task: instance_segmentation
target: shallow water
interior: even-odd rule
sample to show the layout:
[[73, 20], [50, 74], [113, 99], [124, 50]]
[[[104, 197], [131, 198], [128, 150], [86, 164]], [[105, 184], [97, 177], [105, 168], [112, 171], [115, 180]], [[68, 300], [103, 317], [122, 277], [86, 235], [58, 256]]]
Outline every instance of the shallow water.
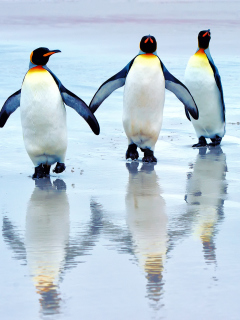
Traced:
[[[130, 319], [218, 319], [238, 319], [240, 308], [238, 301], [240, 283], [239, 233], [240, 222], [239, 175], [240, 134], [239, 129], [239, 69], [240, 59], [235, 49], [229, 54], [217, 51], [213, 44], [211, 52], [221, 74], [226, 104], [227, 131], [220, 148], [196, 150], [190, 147], [196, 140], [193, 128], [185, 116], [183, 106], [170, 92], [166, 94], [163, 126], [156, 148], [157, 165], [143, 164], [141, 160], [127, 163], [124, 158], [127, 144], [121, 121], [122, 113], [122, 88], [110, 96], [96, 113], [101, 127], [101, 136], [94, 136], [85, 122], [71, 109], [67, 107], [69, 143], [66, 160], [67, 170], [60, 175], [52, 174], [50, 178], [37, 181], [31, 179], [34, 168], [26, 153], [22, 139], [19, 109], [12, 115], [0, 133], [0, 176], [2, 232], [0, 238], [1, 258], [0, 271], [1, 275], [0, 312], [1, 319]], [[119, 27], [119, 23], [103, 25], [97, 22], [95, 26], [79, 25], [75, 27], [83, 37], [84, 49], [81, 42], [76, 44], [74, 36], [66, 41], [57, 34], [58, 26], [51, 26], [46, 45], [54, 49], [61, 49], [62, 53], [51, 58], [48, 66], [62, 81], [65, 86], [77, 94], [88, 103], [100, 84], [127, 64], [138, 53], [131, 41], [139, 37], [139, 23], [123, 24], [113, 40], [113, 35]], [[20, 34], [28, 35], [21, 22], [18, 31], [8, 31], [11, 37], [5, 40], [1, 31], [1, 68], [0, 89], [1, 105], [8, 96], [20, 88], [22, 79], [27, 70], [29, 55], [33, 48], [39, 46], [37, 38], [20, 39]], [[177, 52], [169, 50], [173, 44], [161, 49], [163, 61], [170, 71], [182, 81], [188, 57], [196, 50], [189, 39], [186, 46]], [[105, 38], [98, 54], [92, 50], [93, 46], [89, 34], [100, 44], [97, 33], [105, 29], [109, 31], [110, 45]], [[126, 40], [131, 45], [124, 52], [119, 45], [128, 30], [134, 29]], [[179, 42], [173, 30], [180, 28], [180, 33], [185, 31], [185, 26], [181, 23], [172, 26], [169, 31], [172, 38]], [[66, 35], [73, 30], [71, 24], [59, 30]], [[42, 43], [44, 39], [39, 26], [36, 31]], [[215, 34], [219, 36], [223, 30], [215, 28]], [[236, 48], [235, 40], [231, 37], [232, 45]], [[147, 24], [143, 23], [140, 28], [145, 30]], [[225, 25], [229, 32], [232, 26]], [[216, 40], [218, 47], [221, 40]]]

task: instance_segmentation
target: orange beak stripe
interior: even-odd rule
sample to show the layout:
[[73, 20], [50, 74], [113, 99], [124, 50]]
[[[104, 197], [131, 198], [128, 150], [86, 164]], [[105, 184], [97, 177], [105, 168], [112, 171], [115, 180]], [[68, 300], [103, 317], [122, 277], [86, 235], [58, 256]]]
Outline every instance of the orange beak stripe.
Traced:
[[49, 56], [53, 54], [55, 54], [55, 52], [51, 52], [47, 53], [43, 55], [44, 57]]

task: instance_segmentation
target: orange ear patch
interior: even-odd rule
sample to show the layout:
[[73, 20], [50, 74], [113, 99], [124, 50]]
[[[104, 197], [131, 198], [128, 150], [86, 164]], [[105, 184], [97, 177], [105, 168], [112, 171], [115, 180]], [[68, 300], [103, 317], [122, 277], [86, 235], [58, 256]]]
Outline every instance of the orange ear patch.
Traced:
[[146, 43], [150, 40], [151, 43], [153, 43], [153, 39], [152, 41], [151, 37], [149, 37], [143, 42]]
[[204, 33], [202, 37], [204, 37], [210, 34], [209, 33], [208, 30], [205, 34]]
[[32, 64], [33, 62], [32, 61], [33, 51], [30, 55], [30, 60]]

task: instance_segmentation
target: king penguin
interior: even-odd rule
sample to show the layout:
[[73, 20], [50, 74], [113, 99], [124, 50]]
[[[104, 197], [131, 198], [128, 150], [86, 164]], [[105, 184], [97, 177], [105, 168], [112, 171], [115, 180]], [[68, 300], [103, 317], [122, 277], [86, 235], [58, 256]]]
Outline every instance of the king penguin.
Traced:
[[144, 153], [143, 162], [158, 162], [154, 155], [154, 149], [161, 129], [163, 117], [163, 111], [165, 96], [165, 88], [173, 92], [185, 106], [194, 119], [198, 119], [198, 110], [194, 100], [186, 87], [168, 71], [160, 59], [157, 55], [157, 43], [155, 37], [149, 35], [143, 37], [140, 42], [140, 53], [130, 61], [125, 68], [102, 84], [94, 96], [90, 104], [91, 111], [95, 112], [100, 105], [113, 91], [125, 84], [123, 102], [123, 126], [128, 139], [128, 148], [126, 154], [126, 159], [130, 158], [135, 161], [139, 156], [137, 149], [138, 146]]
[[185, 83], [195, 100], [199, 109], [199, 119], [197, 120], [192, 117], [186, 109], [186, 114], [188, 118], [192, 123], [196, 132], [199, 142], [192, 147], [203, 147], [207, 145], [206, 138], [210, 138], [212, 142], [208, 146], [215, 146], [220, 144], [225, 132], [225, 107], [221, 79], [217, 68], [210, 54], [209, 47], [211, 36], [210, 30], [203, 30], [198, 35], [198, 44], [199, 46], [197, 51], [190, 59], [187, 65], [185, 73]]
[[25, 148], [35, 167], [35, 172], [32, 177], [36, 179], [42, 178], [50, 174], [50, 166], [57, 162], [54, 172], [59, 173], [63, 172], [66, 168], [64, 163], [67, 146], [66, 112], [64, 103], [77, 111], [77, 113], [83, 117], [89, 125], [94, 133], [98, 135], [100, 131], [98, 122], [84, 101], [64, 87], [60, 81], [46, 65], [51, 55], [60, 52], [60, 50], [50, 50], [44, 47], [36, 48], [31, 54], [29, 69], [25, 76], [22, 84], [22, 88], [9, 97], [4, 104], [0, 113], [0, 127], [3, 127], [11, 114], [20, 106], [21, 114], [21, 119]]

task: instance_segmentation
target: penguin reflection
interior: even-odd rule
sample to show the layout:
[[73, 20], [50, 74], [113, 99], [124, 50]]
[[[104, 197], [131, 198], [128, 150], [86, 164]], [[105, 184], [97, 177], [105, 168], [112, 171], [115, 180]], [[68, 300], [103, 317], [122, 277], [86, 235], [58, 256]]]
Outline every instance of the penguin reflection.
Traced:
[[187, 189], [187, 193], [185, 197], [186, 202], [189, 204], [188, 211], [188, 215], [190, 214], [194, 218], [195, 226], [195, 234], [200, 237], [203, 247], [204, 256], [207, 263], [216, 262], [214, 238], [217, 224], [223, 219], [223, 211], [224, 199], [227, 187], [225, 178], [227, 169], [226, 160], [226, 156], [222, 151], [221, 147], [212, 148], [207, 153], [207, 148], [203, 148], [199, 149], [199, 153], [193, 168], [193, 172], [188, 175]]
[[68, 242], [69, 236], [69, 205], [66, 190], [66, 185], [62, 180], [58, 179], [51, 183], [50, 178], [40, 179], [35, 181], [36, 186], [30, 199], [28, 204], [26, 218], [26, 231], [25, 242], [28, 266], [35, 286], [38, 294], [40, 294], [40, 302], [43, 314], [59, 313], [59, 304], [61, 300], [58, 287], [60, 272], [64, 264], [65, 252], [65, 248]]
[[126, 163], [129, 174], [129, 179], [126, 197], [126, 205], [127, 223], [132, 236], [132, 240], [134, 245], [134, 253], [138, 260], [140, 266], [146, 273], [146, 277], [148, 281], [147, 288], [148, 294], [148, 298], [153, 301], [154, 306], [158, 305], [161, 297], [163, 284], [163, 274], [164, 264], [167, 248], [167, 216], [165, 212], [165, 202], [161, 195], [161, 191], [158, 182], [158, 177], [154, 169], [154, 164], [150, 163], [143, 164], [140, 170], [138, 170], [138, 162]]
[[[66, 192], [66, 186], [63, 180], [57, 179], [52, 184], [49, 177], [43, 179], [35, 180], [35, 188], [29, 201], [26, 216], [26, 227], [25, 240], [20, 234], [16, 225], [15, 227], [6, 215], [3, 219], [3, 239], [14, 253], [14, 258], [23, 262], [29, 266], [31, 276], [37, 291], [40, 296], [41, 314], [47, 315], [60, 313], [61, 299], [60, 294], [59, 283], [63, 278], [64, 272], [73, 268], [83, 261], [80, 257], [87, 255], [96, 244], [103, 228], [103, 214], [100, 205], [91, 199], [90, 205], [91, 215], [89, 220], [86, 224], [81, 224], [81, 231], [71, 237], [69, 231], [69, 207], [68, 198]], [[129, 237], [123, 236], [124, 241]]]

